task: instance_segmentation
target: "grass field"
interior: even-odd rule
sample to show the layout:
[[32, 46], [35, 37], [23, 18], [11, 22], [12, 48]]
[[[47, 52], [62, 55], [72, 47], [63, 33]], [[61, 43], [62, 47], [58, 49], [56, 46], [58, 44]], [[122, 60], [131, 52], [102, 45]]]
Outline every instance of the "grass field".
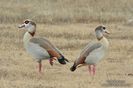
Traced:
[[111, 0], [0, 0], [0, 13], [1, 11], [0, 18], [0, 22], [3, 23], [8, 23], [19, 22], [24, 19], [29, 18], [33, 19], [34, 20], [39, 23], [62, 23], [79, 23], [98, 22], [107, 23], [107, 22], [111, 23], [112, 22], [124, 22], [128, 20], [128, 19], [132, 19], [133, 12], [132, 7], [133, 9], [133, 1], [131, 0], [115, 0], [117, 1]]
[[[106, 87], [113, 88], [133, 88], [133, 53], [132, 55], [133, 49], [133, 32], [132, 28], [133, 28], [132, 21], [127, 20], [132, 20], [133, 16], [132, 10], [133, 6], [133, 0], [115, 0], [117, 1], [111, 0], [20, 0], [0, 0], [0, 45], [0, 88], [108, 88]], [[70, 61], [67, 65], [63, 66], [56, 61], [53, 67], [49, 65], [49, 61], [43, 61], [43, 73], [38, 75], [37, 68], [37, 62], [33, 61], [31, 56], [26, 53], [23, 44], [22, 40], [24, 31], [18, 30], [17, 26], [26, 18], [30, 18], [37, 22], [37, 31], [36, 36], [46, 37], [59, 48]], [[69, 70], [72, 65], [74, 61], [81, 51], [89, 41], [95, 40], [94, 28], [99, 25], [104, 24], [111, 33], [110, 35], [106, 36], [110, 42], [110, 46], [108, 54], [104, 60], [97, 64], [97, 72], [94, 78], [89, 75], [87, 67], [83, 67], [73, 72]]]

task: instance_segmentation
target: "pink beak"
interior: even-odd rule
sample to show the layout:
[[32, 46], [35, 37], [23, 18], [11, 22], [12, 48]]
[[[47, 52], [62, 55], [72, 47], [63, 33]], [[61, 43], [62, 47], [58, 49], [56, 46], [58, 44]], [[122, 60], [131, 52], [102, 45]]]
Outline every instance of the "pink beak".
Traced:
[[106, 30], [105, 33], [110, 34], [110, 32]]
[[18, 26], [18, 28], [22, 28], [26, 26], [23, 24], [22, 24]]

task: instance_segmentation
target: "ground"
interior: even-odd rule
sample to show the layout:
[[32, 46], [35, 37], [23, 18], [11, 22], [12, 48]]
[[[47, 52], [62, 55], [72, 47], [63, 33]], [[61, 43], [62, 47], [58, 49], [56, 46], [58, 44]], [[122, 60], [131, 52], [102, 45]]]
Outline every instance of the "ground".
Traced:
[[54, 44], [62, 51], [64, 55], [70, 62], [66, 65], [60, 65], [56, 60], [53, 66], [50, 66], [49, 62], [47, 60], [43, 61], [43, 70], [41, 74], [40, 75], [37, 71], [37, 63], [33, 60], [31, 56], [27, 54], [23, 46], [23, 41], [22, 43], [23, 35], [26, 32], [23, 30], [19, 30], [17, 27], [19, 23], [17, 24], [0, 24], [0, 50], [1, 48], [0, 55], [0, 88], [75, 88], [90, 88], [88, 87], [95, 88], [105, 88], [109, 87], [114, 88], [122, 88], [120, 87], [128, 88], [132, 88], [133, 80], [133, 53], [132, 55], [133, 47], [133, 33], [132, 26], [127, 25], [120, 23], [108, 23], [103, 25], [105, 25], [107, 29], [111, 34], [107, 36], [106, 34], [106, 36], [109, 41], [110, 44], [108, 53], [104, 59], [99, 63], [97, 65], [97, 69], [96, 74], [94, 77], [90, 76], [88, 70], [87, 66], [79, 68], [75, 72], [71, 72], [70, 69], [74, 61], [78, 56], [87, 43], [95, 40], [95, 35], [94, 30], [97, 26], [101, 24], [102, 23], [89, 23], [57, 24], [37, 24], [37, 31], [36, 36], [42, 37], [46, 37], [48, 39]]
[[[0, 0], [0, 61], [0, 88], [75, 88], [105, 88], [109, 87], [114, 88], [132, 88], [133, 86], [133, 40], [133, 0]], [[25, 31], [17, 28], [19, 24], [20, 24], [27, 18], [35, 21], [37, 25], [37, 29], [36, 36], [48, 38], [46, 39], [50, 40], [54, 44], [62, 51], [64, 55], [70, 62], [66, 65], [61, 65], [55, 60], [54, 66], [50, 66], [49, 62], [47, 60], [43, 61], [43, 70], [41, 75], [37, 71], [37, 62], [34, 61], [30, 55], [28, 55], [23, 46], [23, 42], [22, 41]], [[88, 70], [87, 65], [86, 67], [82, 67], [73, 72], [70, 71], [70, 67], [72, 66], [74, 61], [78, 56], [84, 47], [90, 42], [96, 40], [94, 30], [97, 26], [101, 24], [106, 26], [107, 30], [110, 31], [111, 35], [105, 35], [109, 41], [110, 44], [108, 52], [105, 58], [98, 63], [96, 67], [97, 71], [94, 77], [90, 76]]]

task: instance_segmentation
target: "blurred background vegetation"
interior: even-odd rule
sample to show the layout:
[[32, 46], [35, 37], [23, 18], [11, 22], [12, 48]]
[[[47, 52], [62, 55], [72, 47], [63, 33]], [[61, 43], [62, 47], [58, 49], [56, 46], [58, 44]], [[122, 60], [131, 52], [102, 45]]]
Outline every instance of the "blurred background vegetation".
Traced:
[[128, 20], [133, 18], [133, 0], [0, 0], [0, 23], [14, 23], [19, 22], [23, 20], [28, 18], [34, 20], [39, 23], [79, 23], [98, 22], [103, 22], [107, 23], [118, 22], [124, 22]]

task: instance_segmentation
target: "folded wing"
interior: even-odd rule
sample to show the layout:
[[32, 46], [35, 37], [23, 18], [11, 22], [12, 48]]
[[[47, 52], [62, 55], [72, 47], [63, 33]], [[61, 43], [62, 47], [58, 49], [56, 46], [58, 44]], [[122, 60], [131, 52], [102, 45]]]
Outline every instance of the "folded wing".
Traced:
[[66, 60], [68, 63], [68, 60], [66, 58], [65, 59], [63, 55], [58, 48], [54, 46], [51, 42], [44, 38], [33, 38], [29, 41], [32, 42], [34, 42], [32, 43], [38, 44], [38, 45], [46, 50], [47, 50], [48, 54], [49, 52], [50, 57], [57, 57], [60, 64], [66, 64]]

